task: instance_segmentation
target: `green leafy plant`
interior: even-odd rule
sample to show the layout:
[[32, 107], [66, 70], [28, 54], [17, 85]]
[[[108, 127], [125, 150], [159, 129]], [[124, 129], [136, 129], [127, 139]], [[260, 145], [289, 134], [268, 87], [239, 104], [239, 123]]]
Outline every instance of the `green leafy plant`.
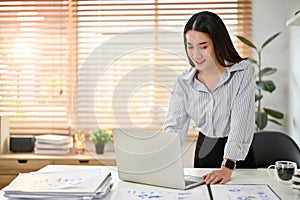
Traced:
[[98, 129], [93, 131], [89, 138], [91, 142], [95, 144], [96, 145], [103, 145], [107, 143], [112, 142], [112, 138], [110, 133], [109, 133], [107, 129], [101, 128]]
[[262, 107], [263, 93], [264, 92], [262, 91], [271, 93], [275, 91], [276, 87], [275, 83], [271, 80], [265, 78], [268, 76], [274, 74], [277, 70], [276, 68], [266, 67], [262, 67], [262, 52], [265, 47], [272, 41], [280, 35], [280, 32], [273, 35], [269, 38], [262, 44], [260, 48], [259, 48], [246, 38], [241, 36], [237, 36], [238, 39], [245, 44], [255, 50], [256, 54], [257, 60], [253, 59], [249, 59], [252, 63], [258, 67], [257, 74], [256, 87], [257, 85], [257, 92], [255, 95], [255, 100], [257, 107], [257, 109], [255, 115], [256, 130], [262, 130], [267, 126], [268, 122], [269, 121], [278, 125], [282, 125], [278, 120], [282, 119], [284, 118], [284, 114], [279, 111], [273, 109]]

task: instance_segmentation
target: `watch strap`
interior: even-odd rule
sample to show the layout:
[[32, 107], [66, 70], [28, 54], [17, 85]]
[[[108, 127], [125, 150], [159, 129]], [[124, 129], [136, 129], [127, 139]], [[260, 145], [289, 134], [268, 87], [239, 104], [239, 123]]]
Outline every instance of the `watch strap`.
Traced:
[[222, 165], [229, 169], [234, 170], [236, 167], [236, 163], [233, 161], [229, 159], [224, 159], [222, 163]]

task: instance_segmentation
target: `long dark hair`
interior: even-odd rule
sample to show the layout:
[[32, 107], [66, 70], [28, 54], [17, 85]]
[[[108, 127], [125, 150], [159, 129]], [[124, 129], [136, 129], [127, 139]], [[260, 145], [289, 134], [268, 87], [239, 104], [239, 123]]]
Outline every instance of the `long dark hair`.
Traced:
[[[234, 47], [228, 32], [225, 25], [222, 20], [217, 14], [208, 11], [204, 11], [195, 14], [190, 18], [184, 28], [184, 41], [186, 53], [188, 57], [190, 63], [194, 68], [194, 65], [192, 61], [189, 57], [187, 53], [187, 48], [186, 33], [191, 30], [202, 32], [208, 34], [211, 39], [213, 44], [216, 57], [219, 63], [223, 66], [227, 67], [239, 62], [243, 60]], [[230, 62], [226, 64], [225, 61]]]

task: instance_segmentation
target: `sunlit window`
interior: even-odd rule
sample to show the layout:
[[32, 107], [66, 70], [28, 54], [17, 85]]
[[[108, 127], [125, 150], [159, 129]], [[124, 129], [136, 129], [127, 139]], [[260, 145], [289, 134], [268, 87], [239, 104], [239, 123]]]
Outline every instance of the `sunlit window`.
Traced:
[[[178, 0], [101, 0], [33, 1], [0, 1], [0, 113], [10, 115], [10, 134], [42, 134], [46, 133], [69, 134], [72, 129], [79, 129], [88, 132], [99, 127], [111, 129], [116, 127], [158, 129], [162, 128], [167, 109], [170, 92], [177, 76], [188, 67], [183, 44], [183, 27], [192, 14], [205, 10], [216, 12], [225, 22], [239, 52], [244, 56], [250, 55], [249, 50], [236, 41], [235, 35], [241, 35], [250, 38], [252, 26], [251, 0], [226, 0], [221, 2], [216, 0], [199, 1], [193, 0], [188, 1]], [[189, 136], [193, 136], [192, 129]]]

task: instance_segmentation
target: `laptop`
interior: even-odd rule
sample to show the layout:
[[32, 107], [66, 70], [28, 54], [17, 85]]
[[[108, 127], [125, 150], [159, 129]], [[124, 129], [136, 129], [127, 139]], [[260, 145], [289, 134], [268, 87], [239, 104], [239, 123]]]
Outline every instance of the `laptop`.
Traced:
[[206, 183], [202, 177], [196, 177], [184, 174], [180, 138], [179, 133], [168, 133], [145, 130], [121, 129], [113, 129], [113, 135], [116, 159], [119, 177], [121, 180], [157, 186], [184, 190]]

